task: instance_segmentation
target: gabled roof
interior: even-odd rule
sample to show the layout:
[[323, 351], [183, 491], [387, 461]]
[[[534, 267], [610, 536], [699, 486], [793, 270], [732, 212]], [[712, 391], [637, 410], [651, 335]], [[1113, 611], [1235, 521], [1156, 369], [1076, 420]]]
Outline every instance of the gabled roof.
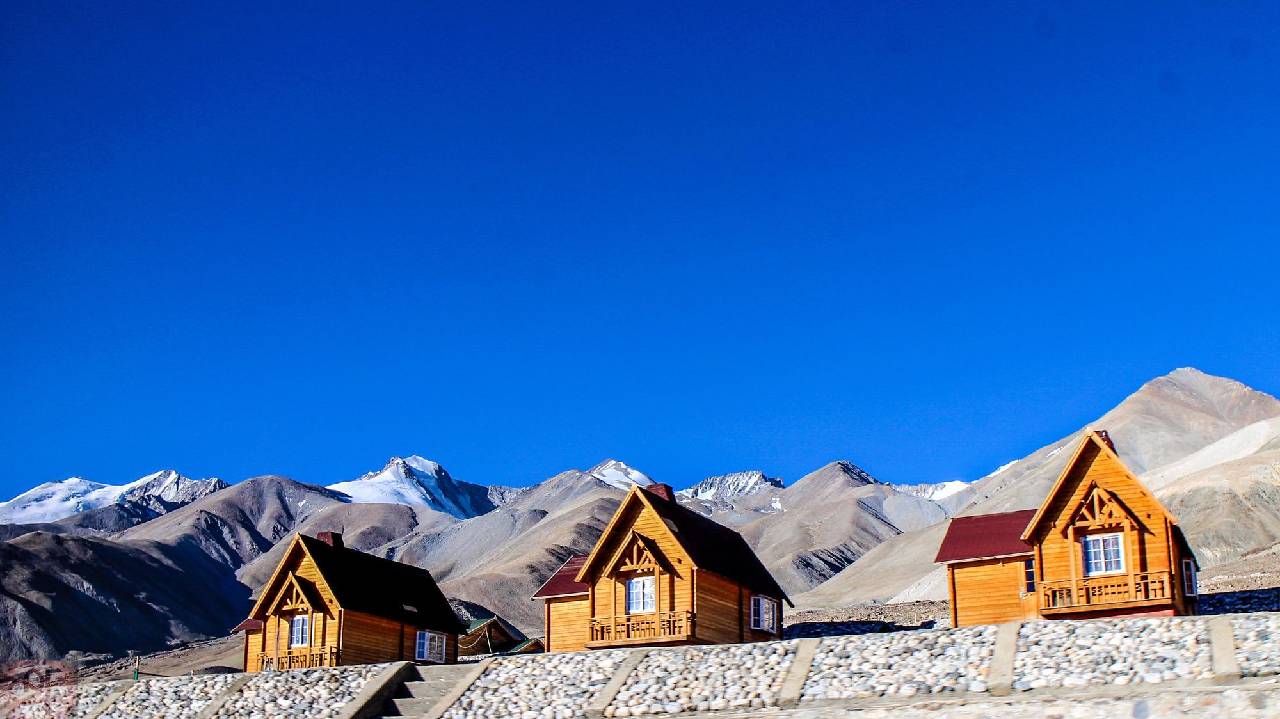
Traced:
[[576, 581], [585, 582], [590, 569], [601, 560], [599, 553], [607, 538], [617, 529], [616, 524], [630, 503], [639, 502], [650, 508], [662, 519], [675, 542], [685, 551], [696, 568], [717, 574], [756, 592], [792, 602], [739, 533], [681, 505], [674, 498], [670, 499], [639, 487], [632, 487], [594, 548], [577, 574]]
[[1021, 535], [1021, 539], [1029, 541], [1038, 527], [1046, 520], [1049, 507], [1065, 487], [1068, 478], [1082, 458], [1086, 449], [1091, 446], [1096, 447], [1099, 452], [1113, 460], [1126, 476], [1154, 505], [1160, 509], [1171, 524], [1177, 525], [1177, 519], [1146, 487], [1128, 468], [1116, 453], [1109, 435], [1103, 431], [1089, 429], [1050, 491]]
[[335, 547], [308, 536], [297, 533], [251, 612], [250, 617], [255, 619], [263, 611], [278, 577], [296, 551], [302, 551], [315, 564], [321, 579], [342, 609], [365, 613], [427, 629], [450, 633], [461, 633], [464, 628], [429, 572], [422, 568], [379, 557], [346, 547]]
[[310, 554], [341, 607], [346, 610], [362, 612], [448, 633], [461, 633], [464, 627], [427, 569], [376, 556], [347, 547], [335, 547], [305, 535], [299, 535], [299, 540]]
[[934, 562], [942, 563], [1015, 556], [1032, 553], [1032, 547], [1021, 538], [1021, 534], [1038, 510], [1021, 510], [1010, 512], [952, 518]]
[[588, 557], [584, 555], [572, 555], [532, 596], [532, 598], [544, 598], [587, 594], [590, 586], [584, 582], [577, 582], [576, 576]]

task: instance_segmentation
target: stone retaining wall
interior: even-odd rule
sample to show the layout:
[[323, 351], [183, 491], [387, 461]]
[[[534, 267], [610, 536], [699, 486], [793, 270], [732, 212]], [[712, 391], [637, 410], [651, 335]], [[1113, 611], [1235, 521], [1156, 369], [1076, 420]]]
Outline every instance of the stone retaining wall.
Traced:
[[[640, 717], [675, 714], [729, 718], [763, 712], [780, 716], [906, 717], [924, 706], [947, 708], [947, 716], [1043, 716], [1050, 705], [1071, 708], [1062, 716], [1105, 716], [1076, 710], [1100, 702], [1127, 716], [1161, 716], [1155, 708], [1172, 713], [1211, 705], [1237, 719], [1280, 713], [1280, 613], [1191, 617], [1048, 622], [790, 640], [753, 644], [606, 651], [496, 658], [456, 686], [453, 705], [438, 709], [429, 719], [477, 719], [500, 716], [521, 719], [576, 719], [580, 717]], [[11, 713], [20, 719], [213, 719], [347, 718], [376, 708], [378, 691], [399, 685], [403, 664], [245, 675], [213, 675], [80, 685], [47, 690], [53, 712], [36, 700]], [[0, 707], [20, 697], [0, 694]]]

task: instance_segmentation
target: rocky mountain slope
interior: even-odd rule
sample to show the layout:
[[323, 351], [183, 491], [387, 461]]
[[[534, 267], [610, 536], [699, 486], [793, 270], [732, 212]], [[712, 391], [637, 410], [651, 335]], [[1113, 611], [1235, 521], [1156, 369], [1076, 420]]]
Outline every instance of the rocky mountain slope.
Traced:
[[[1107, 429], [1125, 463], [1156, 491], [1157, 495], [1177, 516], [1206, 567], [1269, 546], [1276, 542], [1276, 469], [1272, 452], [1275, 420], [1280, 416], [1280, 400], [1235, 381], [1184, 368], [1148, 382], [1114, 408], [1087, 426]], [[946, 526], [940, 525], [891, 538], [829, 581], [798, 599], [806, 607], [842, 606], [867, 601], [901, 601], [945, 598], [942, 569], [931, 562]], [[1062, 470], [1083, 432], [1085, 427], [995, 471], [970, 485], [975, 498], [959, 513], [968, 515], [1037, 507]]]
[[886, 539], [942, 521], [949, 515], [940, 504], [929, 499], [897, 491], [893, 486], [880, 482], [853, 464], [841, 461], [831, 463], [805, 476], [777, 494], [777, 511], [742, 525], [740, 531], [787, 592], [799, 593], [819, 584]]

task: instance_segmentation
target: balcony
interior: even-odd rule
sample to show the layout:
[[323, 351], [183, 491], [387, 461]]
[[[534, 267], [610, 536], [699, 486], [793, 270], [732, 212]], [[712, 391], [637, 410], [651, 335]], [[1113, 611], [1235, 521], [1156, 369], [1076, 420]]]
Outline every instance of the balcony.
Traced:
[[333, 647], [313, 648], [306, 648], [292, 649], [285, 653], [277, 656], [270, 653], [259, 653], [259, 665], [262, 671], [280, 671], [294, 669], [305, 669], [337, 666], [337, 649]]
[[1050, 613], [1063, 610], [1086, 610], [1124, 604], [1144, 604], [1170, 602], [1173, 598], [1170, 572], [1164, 571], [1119, 575], [1091, 577], [1073, 580], [1042, 581], [1040, 588], [1041, 610]]
[[694, 621], [692, 612], [684, 611], [662, 613], [624, 616], [591, 620], [589, 647], [597, 647], [683, 641], [693, 637]]

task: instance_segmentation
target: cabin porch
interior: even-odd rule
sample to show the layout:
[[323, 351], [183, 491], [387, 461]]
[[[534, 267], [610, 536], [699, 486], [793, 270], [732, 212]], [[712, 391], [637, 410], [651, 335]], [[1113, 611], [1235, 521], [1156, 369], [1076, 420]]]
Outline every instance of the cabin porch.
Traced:
[[1040, 612], [1046, 616], [1098, 609], [1152, 606], [1172, 604], [1174, 596], [1171, 574], [1168, 570], [1121, 575], [1088, 577], [1071, 580], [1042, 581], [1040, 585]]
[[258, 654], [258, 665], [262, 671], [318, 668], [338, 666], [338, 653], [336, 647], [322, 647], [318, 648], [303, 648], [293, 649], [283, 653], [266, 652]]
[[590, 623], [590, 638], [586, 646], [590, 648], [597, 648], [670, 642], [674, 643], [694, 640], [694, 614], [689, 611], [670, 611], [657, 613], [636, 614], [613, 617], [593, 618]]

